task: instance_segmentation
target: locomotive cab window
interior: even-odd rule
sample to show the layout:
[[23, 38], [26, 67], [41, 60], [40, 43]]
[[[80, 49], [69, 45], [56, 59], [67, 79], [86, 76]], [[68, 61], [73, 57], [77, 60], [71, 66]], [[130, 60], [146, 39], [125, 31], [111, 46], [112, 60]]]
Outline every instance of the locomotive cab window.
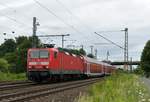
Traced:
[[57, 52], [54, 52], [54, 58], [57, 58]]
[[39, 58], [39, 50], [34, 50], [36, 51], [31, 51], [30, 53], [30, 57], [33, 58]]
[[48, 58], [49, 57], [49, 53], [48, 50], [35, 50], [30, 52], [30, 57], [33, 58]]
[[40, 50], [40, 58], [48, 58], [49, 54], [47, 50]]

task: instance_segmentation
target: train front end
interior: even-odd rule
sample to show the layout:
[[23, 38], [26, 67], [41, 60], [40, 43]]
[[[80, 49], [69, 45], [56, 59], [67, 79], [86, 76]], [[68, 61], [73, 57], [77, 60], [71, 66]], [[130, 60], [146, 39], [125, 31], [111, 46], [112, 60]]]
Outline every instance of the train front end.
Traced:
[[40, 82], [46, 79], [50, 78], [49, 70], [50, 62], [50, 50], [49, 48], [45, 48], [41, 49], [42, 48], [38, 49], [40, 48], [33, 48], [28, 50], [27, 63], [27, 75], [29, 80], [37, 82]]

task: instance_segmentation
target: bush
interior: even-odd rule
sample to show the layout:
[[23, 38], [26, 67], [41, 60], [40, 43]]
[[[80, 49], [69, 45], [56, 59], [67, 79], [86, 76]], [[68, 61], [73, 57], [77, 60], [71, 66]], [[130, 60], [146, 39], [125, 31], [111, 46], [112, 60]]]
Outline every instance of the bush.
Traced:
[[147, 76], [145, 77], [149, 77], [150, 75], [150, 39], [146, 44], [142, 53], [141, 60], [141, 67], [144, 71], [144, 74]]
[[10, 65], [8, 64], [7, 60], [0, 58], [0, 71], [4, 72], [8, 72], [8, 69]]
[[[106, 78], [105, 80], [101, 80], [101, 81], [91, 86], [89, 90], [89, 94], [87, 95], [81, 96], [78, 101], [79, 102], [149, 102], [148, 100], [150, 99], [150, 95], [149, 91], [148, 91], [146, 86], [138, 79], [141, 79], [137, 76], [133, 74], [120, 73], [122, 74], [117, 73], [115, 76], [115, 74], [111, 76]], [[144, 100], [146, 101], [143, 101]]]
[[144, 72], [140, 66], [137, 67], [137, 68], [133, 70], [134, 73], [139, 75], [143, 75], [144, 73]]
[[10, 81], [23, 80], [27, 80], [26, 75], [25, 73], [21, 73], [17, 74], [11, 73], [7, 72], [9, 73], [0, 72], [0, 81]]
[[90, 53], [90, 54], [87, 55], [87, 57], [94, 58], [96, 57], [94, 55]]

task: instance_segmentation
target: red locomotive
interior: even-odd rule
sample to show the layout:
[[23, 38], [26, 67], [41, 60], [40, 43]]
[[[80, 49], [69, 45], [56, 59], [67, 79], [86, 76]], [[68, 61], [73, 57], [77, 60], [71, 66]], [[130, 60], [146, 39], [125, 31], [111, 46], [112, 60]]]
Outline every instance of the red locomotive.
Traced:
[[27, 73], [29, 80], [35, 81], [38, 82], [46, 80], [60, 79], [67, 78], [87, 77], [94, 76], [102, 76], [106, 74], [111, 74], [115, 69], [114, 67], [106, 63], [101, 62], [95, 59], [90, 58], [73, 54], [60, 50], [57, 48], [32, 48], [28, 50], [27, 67]]

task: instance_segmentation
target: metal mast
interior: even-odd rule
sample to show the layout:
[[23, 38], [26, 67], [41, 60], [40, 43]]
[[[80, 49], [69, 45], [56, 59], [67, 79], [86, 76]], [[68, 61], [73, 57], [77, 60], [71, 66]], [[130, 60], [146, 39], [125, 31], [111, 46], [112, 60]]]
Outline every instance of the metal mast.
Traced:
[[97, 52], [98, 52], [96, 48], [95, 50], [95, 57], [97, 60]]
[[32, 38], [33, 36], [32, 41], [32, 47], [35, 48], [36, 48], [36, 37], [35, 39], [36, 35], [36, 29], [37, 31], [36, 21], [36, 17], [33, 17], [33, 34]]
[[125, 36], [124, 49], [124, 60], [125, 64], [124, 65], [124, 69], [128, 70], [128, 28], [125, 28], [124, 32], [125, 30]]
[[66, 36], [70, 36], [70, 34], [62, 34], [60, 35], [38, 35], [38, 37], [56, 37], [61, 36], [62, 38], [61, 42], [62, 40], [62, 48], [64, 48], [64, 40], [65, 42], [64, 37]]
[[37, 23], [37, 18], [35, 17], [33, 17], [33, 33], [32, 38], [33, 36], [32, 41], [32, 48], [36, 48], [37, 47], [37, 43], [38, 41], [37, 40], [39, 39], [35, 38], [38, 36], [36, 36], [37, 26], [41, 25], [39, 23], [38, 21]]
[[90, 47], [91, 49], [91, 53], [93, 56], [93, 47], [95, 47], [91, 45]]
[[124, 69], [127, 70], [128, 70], [128, 63], [129, 65], [128, 56], [128, 28], [123, 29], [125, 30], [115, 31], [100, 31], [103, 32], [120, 32], [121, 31], [125, 32], [125, 39], [124, 44], [124, 48], [114, 42], [103, 36], [98, 33], [95, 32], [95, 34], [96, 34], [103, 38], [112, 44], [115, 45], [124, 50], [124, 61], [125, 65], [124, 63]]

